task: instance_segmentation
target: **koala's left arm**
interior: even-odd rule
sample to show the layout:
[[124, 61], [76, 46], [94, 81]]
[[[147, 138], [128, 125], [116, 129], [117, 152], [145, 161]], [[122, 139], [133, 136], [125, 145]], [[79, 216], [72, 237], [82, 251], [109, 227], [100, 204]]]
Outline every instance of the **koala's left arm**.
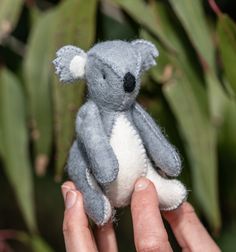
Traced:
[[76, 122], [76, 132], [82, 143], [85, 149], [91, 166], [91, 170], [96, 179], [99, 184], [106, 184], [111, 182], [115, 180], [117, 176], [119, 168], [118, 162], [111, 146], [108, 138], [104, 130], [102, 122], [99, 111], [95, 103], [89, 101], [84, 104], [80, 110], [77, 115]]
[[137, 128], [145, 146], [149, 155], [151, 156], [151, 158], [160, 169], [164, 171], [167, 175], [172, 176], [176, 176], [180, 174], [181, 168], [181, 161], [179, 156], [175, 148], [170, 144], [162, 133], [160, 129], [148, 113], [137, 103], [133, 106], [133, 118], [135, 125]]

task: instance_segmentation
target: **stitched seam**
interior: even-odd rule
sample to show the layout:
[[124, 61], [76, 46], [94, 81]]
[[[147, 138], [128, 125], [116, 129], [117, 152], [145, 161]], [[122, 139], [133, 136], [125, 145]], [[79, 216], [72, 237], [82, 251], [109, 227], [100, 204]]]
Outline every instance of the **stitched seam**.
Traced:
[[[158, 135], [156, 132], [155, 128], [152, 125], [147, 119], [145, 115], [143, 113], [139, 107], [140, 106], [135, 105], [135, 106], [137, 110], [145, 120], [146, 122], [152, 130], [156, 137], [162, 142], [161, 140], [162, 140]], [[178, 160], [174, 151], [171, 151], [172, 156], [173, 155], [175, 164], [179, 170], [182, 167], [179, 164]], [[167, 145], [164, 141], [163, 145], [166, 147], [168, 147], [168, 143]], [[176, 175], [179, 173], [174, 173], [174, 175]]]
[[[103, 217], [104, 215], [103, 220], [100, 225], [104, 225], [109, 219], [109, 208], [111, 208], [111, 206], [107, 205], [110, 204], [109, 200], [106, 198], [107, 197], [103, 195], [104, 204], [103, 207], [103, 213], [104, 211], [103, 215]], [[109, 203], [107, 204], [105, 203]]]
[[110, 68], [117, 76], [119, 78], [122, 80], [123, 80], [123, 75], [121, 78], [121, 74], [118, 68], [119, 67], [113, 66], [114, 65], [109, 62], [106, 62], [106, 60], [100, 56], [99, 57], [96, 53], [92, 53], [88, 55], [97, 59], [103, 64]]
[[154, 53], [151, 54], [155, 57], [157, 57], [159, 55], [158, 51], [155, 47], [151, 42], [144, 40], [140, 39], [132, 42], [133, 45], [142, 44], [147, 45], [151, 47], [152, 47], [152, 49], [157, 53], [152, 54]]
[[[133, 124], [129, 119], [126, 113], [128, 112], [119, 112], [117, 113], [116, 114], [116, 119], [121, 117], [121, 119], [126, 126], [129, 130], [132, 137], [136, 139], [137, 146], [138, 150], [138, 154], [142, 161], [140, 162], [143, 162], [142, 170], [140, 172], [140, 176], [146, 176], [148, 167], [148, 160], [144, 146], [141, 138]], [[130, 201], [130, 196], [132, 195], [127, 194], [122, 200], [123, 203], [121, 203], [127, 205]], [[114, 135], [114, 129], [117, 125], [119, 123], [118, 120], [116, 120], [113, 125], [110, 140], [112, 137], [116, 137]], [[109, 195], [109, 186], [105, 186], [104, 188], [106, 192], [106, 195]], [[110, 201], [114, 206], [114, 203], [111, 198]], [[126, 197], [127, 195], [127, 199]]]
[[147, 169], [148, 165], [146, 151], [143, 145], [142, 139], [141, 138], [137, 131], [133, 126], [132, 124], [124, 113], [122, 113], [124, 117], [126, 123], [130, 128], [133, 135], [133, 136], [137, 138], [141, 152], [141, 154], [144, 160], [144, 170], [141, 176], [145, 176], [147, 172]]
[[141, 56], [140, 52], [137, 52], [137, 63], [136, 70], [135, 74], [136, 72], [136, 76], [137, 78], [141, 69], [141, 63], [142, 59], [141, 61]]
[[[186, 201], [188, 195], [188, 191], [187, 191], [185, 186], [182, 184], [183, 187], [185, 191], [184, 192], [184, 197], [182, 199], [178, 200], [176, 204], [172, 205], [174, 206], [160, 208], [160, 210], [165, 211], [169, 211], [173, 210], [177, 208], [185, 201]], [[180, 188], [180, 185], [178, 181], [176, 180], [171, 180], [172, 182], [173, 183], [179, 186]], [[167, 178], [166, 180], [168, 180]]]
[[[113, 182], [114, 178], [113, 176], [106, 181], [99, 175], [101, 174], [97, 174], [95, 177], [95, 178], [100, 181], [99, 182], [103, 184], [108, 183], [109, 183], [108, 181], [112, 180]], [[102, 119], [101, 119], [99, 110], [96, 104], [93, 101], [92, 106], [96, 106], [96, 111], [98, 114], [101, 120], [99, 121], [101, 122], [97, 121], [98, 122], [99, 122], [101, 127], [103, 128], [103, 126]], [[119, 169], [118, 165], [117, 167], [116, 165], [116, 161], [113, 159], [111, 159], [112, 165], [112, 167], [115, 167], [114, 172], [114, 174], [118, 174], [117, 173]], [[109, 150], [108, 148], [108, 152], [110, 150], [113, 152], [113, 151], [110, 145], [108, 145], [110, 148]], [[103, 171], [103, 169], [100, 169], [100, 166], [97, 167], [99, 167], [99, 171]], [[97, 171], [96, 167], [98, 166], [96, 166], [94, 167], [96, 171]], [[109, 144], [109, 138], [108, 140], [108, 144]], [[97, 115], [96, 116], [97, 118]], [[105, 135], [106, 137], [106, 134]]]
[[98, 188], [98, 190], [102, 195], [103, 201], [104, 199], [103, 212], [103, 221], [101, 221], [97, 224], [102, 225], [104, 225], [106, 221], [106, 220], [109, 216], [109, 205], [106, 205], [106, 203], [110, 204], [109, 200], [106, 197], [103, 193], [101, 189], [99, 187], [95, 188], [93, 185], [92, 181], [91, 180], [90, 173], [87, 167], [86, 170], [86, 179], [89, 185], [93, 190], [97, 190]]

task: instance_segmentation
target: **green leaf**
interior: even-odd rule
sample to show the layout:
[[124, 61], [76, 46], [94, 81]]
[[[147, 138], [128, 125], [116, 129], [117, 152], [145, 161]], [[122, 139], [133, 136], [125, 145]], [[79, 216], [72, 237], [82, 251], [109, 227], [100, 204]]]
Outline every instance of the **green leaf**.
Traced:
[[37, 252], [53, 252], [53, 249], [39, 236], [35, 236], [37, 235], [33, 236], [32, 240], [31, 241], [31, 245], [32, 251]]
[[23, 67], [26, 87], [29, 99], [29, 104], [31, 119], [32, 135], [34, 142], [36, 161], [36, 170], [38, 174], [44, 173], [51, 151], [52, 145], [52, 132], [53, 124], [52, 117], [53, 119], [52, 110], [52, 98], [50, 82], [50, 71], [54, 50], [52, 42], [54, 27], [52, 24], [55, 18], [54, 12], [48, 12], [40, 17], [33, 28], [29, 41], [28, 49]]
[[226, 15], [221, 14], [218, 19], [217, 29], [217, 33], [219, 40], [219, 45], [220, 53], [222, 61], [226, 76], [232, 87], [236, 95], [236, 72], [234, 68], [236, 56], [236, 27], [234, 22]]
[[[217, 179], [215, 174], [217, 173], [216, 150], [216, 135], [212, 124], [208, 98], [208, 94], [203, 84], [205, 80], [202, 75], [202, 71], [196, 63], [198, 59], [196, 57], [192, 52], [193, 51], [186, 42], [178, 25], [172, 20], [168, 9], [163, 3], [157, 2], [156, 10], [161, 12], [161, 23], [164, 24], [166, 31], [176, 51], [176, 53], [169, 52], [164, 50], [164, 52], [168, 57], [169, 63], [173, 69], [173, 73], [181, 73], [185, 88], [190, 89], [182, 93], [179, 90], [178, 98], [167, 97], [167, 100], [176, 118], [181, 118], [180, 130], [185, 143], [185, 147], [192, 170], [193, 192], [202, 208], [203, 211], [213, 227], [217, 227], [220, 223], [219, 210], [219, 206], [217, 200]], [[209, 161], [207, 156], [200, 152], [196, 144], [191, 138], [189, 133], [186, 138], [186, 131], [185, 122], [183, 122], [182, 114], [186, 114], [186, 118], [189, 114], [193, 117], [196, 117], [196, 121], [200, 120], [199, 124], [201, 125], [202, 129], [206, 128], [206, 132], [212, 132], [208, 135], [205, 135], [204, 130], [195, 133], [204, 134], [198, 137], [200, 139], [206, 137], [206, 141], [202, 143], [205, 150], [210, 142], [213, 146], [210, 150]], [[208, 184], [208, 187], [205, 194], [204, 189], [199, 181], [199, 171], [206, 168], [210, 164], [209, 174], [212, 174], [212, 183]], [[199, 128], [194, 125], [196, 124], [188, 121], [188, 127], [187, 132], [194, 132]], [[208, 202], [215, 202], [212, 206], [214, 209], [215, 215], [212, 217]], [[187, 105], [185, 97], [189, 96], [193, 97], [192, 104]], [[153, 36], [148, 36], [149, 39], [158, 46], [158, 42]], [[203, 163], [202, 168], [199, 169], [195, 162]], [[156, 74], [151, 76], [158, 78], [158, 74], [157, 69], [152, 69], [157, 72]], [[184, 100], [182, 106], [180, 100]], [[194, 114], [196, 109], [197, 116]], [[198, 187], [201, 187], [200, 192], [199, 191]], [[162, 63], [167, 64], [163, 60]], [[177, 83], [181, 83], [180, 79]], [[184, 112], [180, 112], [182, 108]], [[174, 87], [179, 85], [173, 85]], [[175, 93], [173, 90], [173, 96]], [[189, 111], [191, 106], [191, 111]]]
[[185, 76], [179, 73], [179, 75], [174, 79], [164, 86], [164, 93], [176, 117], [181, 134], [185, 142], [185, 148], [191, 163], [193, 184], [193, 191], [203, 211], [207, 217], [211, 225], [214, 229], [218, 229], [220, 226], [220, 218], [218, 197], [217, 176], [216, 140], [216, 133], [207, 115], [202, 112], [199, 105], [199, 100], [191, 84]]
[[24, 1], [22, 0], [1, 0], [0, 3], [0, 42], [14, 29], [19, 17]]
[[199, 0], [187, 0], [179, 1], [169, 0], [172, 6], [180, 20], [188, 35], [200, 58], [205, 74], [205, 81], [207, 85], [208, 96], [210, 113], [211, 115], [213, 124], [218, 127], [223, 120], [224, 115], [222, 114], [223, 110], [223, 104], [225, 99], [227, 99], [224, 91], [221, 86], [221, 84], [218, 79], [215, 70], [215, 58], [214, 53], [215, 49], [211, 39], [211, 35], [207, 25], [206, 19], [203, 10], [202, 2]]
[[[97, 1], [95, 0], [82, 1], [74, 0], [70, 0], [62, 3], [59, 7], [56, 14], [55, 21], [56, 26], [61, 28], [55, 30], [53, 43], [54, 43], [56, 49], [58, 49], [66, 44], [74, 44], [84, 49], [88, 49], [94, 41], [96, 24], [96, 13]], [[75, 127], [75, 114], [78, 108], [81, 104], [84, 96], [84, 86], [81, 82], [79, 85], [69, 85], [61, 86], [55, 78], [53, 84], [54, 105], [55, 113], [54, 112], [55, 119], [56, 141], [56, 178], [60, 180], [68, 153], [70, 147], [75, 134], [74, 125]]]
[[218, 128], [223, 121], [223, 110], [224, 102], [227, 98], [225, 93], [217, 77], [217, 74], [215, 70], [215, 57], [214, 55], [215, 49], [211, 39], [211, 35], [207, 25], [206, 19], [203, 10], [202, 2], [199, 0], [187, 0], [179, 1], [169, 0], [172, 6], [180, 20], [188, 35], [199, 56], [200, 60], [202, 64], [205, 75], [205, 81], [207, 85], [207, 88], [210, 112], [213, 124]]
[[117, 5], [110, 1], [102, 1], [101, 3], [99, 19], [99, 27], [98, 34], [99, 32], [99, 37], [101, 36], [103, 40], [109, 40], [122, 39], [127, 40], [132, 39], [135, 37], [137, 37], [138, 29], [139, 28], [137, 24], [131, 23], [129, 19], [124, 14], [122, 10]]
[[31, 251], [36, 252], [53, 252], [53, 249], [47, 244], [43, 238], [37, 235], [34, 235], [32, 236], [24, 232], [19, 231], [17, 234], [16, 239], [20, 242], [21, 242], [27, 246], [27, 247], [31, 248]]
[[[232, 96], [230, 100], [227, 96], [228, 99], [225, 99], [224, 102], [223, 110], [222, 114], [224, 115], [222, 124], [221, 125], [218, 132], [219, 136], [219, 144], [220, 146], [227, 155], [224, 155], [224, 158], [228, 158], [226, 157], [229, 156], [235, 157], [236, 141], [235, 128], [236, 130], [236, 101]], [[227, 81], [224, 77], [224, 85], [226, 86], [227, 85]]]
[[[41, 16], [34, 28], [30, 41], [26, 61], [24, 66], [25, 78], [30, 101], [31, 112], [33, 125], [33, 134], [35, 141], [37, 158], [36, 159], [36, 170], [41, 171], [46, 164], [45, 159], [47, 160], [51, 152], [52, 134], [52, 102], [53, 104], [56, 139], [56, 177], [60, 178], [74, 134], [74, 125], [75, 113], [82, 101], [84, 94], [84, 85], [75, 85], [63, 86], [59, 84], [51, 67], [53, 58], [55, 57], [56, 50], [67, 44], [74, 44], [79, 46], [84, 49], [89, 48], [94, 39], [95, 33], [96, 6], [98, 1], [94, 0], [84, 1], [70, 0], [62, 3], [52, 11]], [[50, 99], [53, 95], [53, 101]]]
[[173, 0], [169, 0], [176, 14], [179, 18], [189, 37], [193, 45], [197, 51], [201, 59], [203, 66], [207, 65], [213, 69], [215, 68], [214, 57], [214, 48], [213, 44], [211, 40], [210, 33], [208, 28], [203, 10], [202, 1], [198, 0], [185, 0], [179, 1]]
[[[168, 36], [168, 34], [165, 29], [165, 23], [163, 23], [164, 19], [162, 15], [162, 11], [161, 10], [157, 12], [156, 9], [157, 5], [155, 2], [151, 2], [151, 4], [145, 2], [141, 0], [136, 0], [135, 3], [135, 8], [134, 5], [134, 1], [132, 0], [114, 0], [115, 4], [116, 3], [123, 9], [135, 20], [142, 26], [147, 29], [161, 40], [165, 45], [167, 47], [170, 49], [174, 50], [173, 44], [171, 40]], [[164, 4], [160, 3], [161, 7], [165, 8]]]
[[151, 36], [148, 32], [143, 29], [142, 29], [140, 33], [140, 36], [144, 39], [150, 41], [155, 45], [159, 52], [159, 55], [156, 61], [157, 61], [157, 65], [150, 69], [150, 73], [153, 79], [158, 82], [161, 83], [163, 83], [167, 81], [172, 77], [173, 73], [173, 66], [170, 61], [170, 58], [168, 53], [158, 41]]
[[20, 85], [20, 84], [14, 75], [5, 69], [0, 71], [0, 117], [1, 139], [1, 155], [3, 160], [5, 172], [13, 188], [19, 205], [28, 228], [32, 231], [36, 231], [35, 213], [33, 195], [33, 180], [31, 170], [31, 166], [29, 162], [28, 143], [26, 120], [24, 98]]
[[212, 71], [205, 73], [205, 78], [207, 85], [207, 89], [209, 105], [211, 112], [211, 120], [216, 129], [221, 130], [220, 128], [224, 121], [225, 113], [225, 107], [228, 102], [229, 102], [229, 98], [225, 93], [221, 84], [218, 79], [214, 74]]

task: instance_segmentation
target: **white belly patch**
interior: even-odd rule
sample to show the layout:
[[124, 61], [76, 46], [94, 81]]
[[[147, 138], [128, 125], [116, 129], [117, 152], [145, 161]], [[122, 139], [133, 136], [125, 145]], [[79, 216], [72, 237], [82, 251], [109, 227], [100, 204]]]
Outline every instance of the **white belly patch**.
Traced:
[[112, 205], [116, 207], [121, 207], [129, 204], [131, 195], [133, 191], [135, 181], [141, 176], [145, 176], [147, 172], [147, 156], [141, 139], [136, 130], [128, 120], [125, 114], [121, 113], [117, 118], [114, 124], [112, 131], [110, 142], [119, 164], [119, 172], [116, 180], [109, 185], [106, 189], [106, 194], [111, 202]]

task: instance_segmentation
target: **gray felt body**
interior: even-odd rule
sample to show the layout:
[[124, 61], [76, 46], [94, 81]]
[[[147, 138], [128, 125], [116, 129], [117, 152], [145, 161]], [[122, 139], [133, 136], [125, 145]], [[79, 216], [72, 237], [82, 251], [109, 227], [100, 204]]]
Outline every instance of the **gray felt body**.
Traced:
[[[130, 42], [118, 41], [109, 41], [100, 43], [96, 45], [86, 53], [86, 62], [83, 79], [85, 79], [88, 87], [88, 100], [80, 109], [76, 118], [76, 139], [71, 148], [68, 160], [68, 174], [82, 193], [87, 214], [99, 225], [104, 222], [105, 208], [104, 193], [109, 184], [116, 180], [119, 169], [119, 164], [117, 159], [110, 144], [110, 137], [116, 118], [122, 111], [141, 137], [144, 146], [149, 157], [155, 164], [159, 168], [165, 172], [168, 176], [177, 176], [181, 170], [181, 162], [178, 154], [174, 147], [169, 143], [155, 122], [143, 108], [135, 101], [140, 89], [140, 82], [141, 74], [156, 64], [154, 58], [158, 56], [158, 52], [151, 42], [142, 40], [138, 40]], [[70, 72], [70, 63], [74, 55], [78, 55], [85, 54], [85, 52], [72, 46], [68, 46], [59, 50], [57, 54], [57, 58], [54, 62], [58, 75], [63, 82], [69, 82], [73, 81], [73, 76]], [[132, 81], [129, 83], [124, 83], [124, 77], [128, 73], [135, 81], [135, 86], [132, 88]], [[92, 176], [96, 180], [98, 187], [94, 189], [88, 181], [88, 176]], [[127, 92], [124, 89], [125, 85], [134, 90]]]
[[68, 174], [83, 195], [84, 202], [84, 206], [87, 213], [93, 220], [93, 221], [99, 225], [102, 224], [105, 209], [104, 206], [104, 201], [103, 194], [101, 190], [96, 190], [93, 188], [91, 186], [86, 175], [86, 170], [90, 170], [89, 165], [88, 158], [81, 142], [77, 138], [73, 144], [70, 151], [68, 161]]

